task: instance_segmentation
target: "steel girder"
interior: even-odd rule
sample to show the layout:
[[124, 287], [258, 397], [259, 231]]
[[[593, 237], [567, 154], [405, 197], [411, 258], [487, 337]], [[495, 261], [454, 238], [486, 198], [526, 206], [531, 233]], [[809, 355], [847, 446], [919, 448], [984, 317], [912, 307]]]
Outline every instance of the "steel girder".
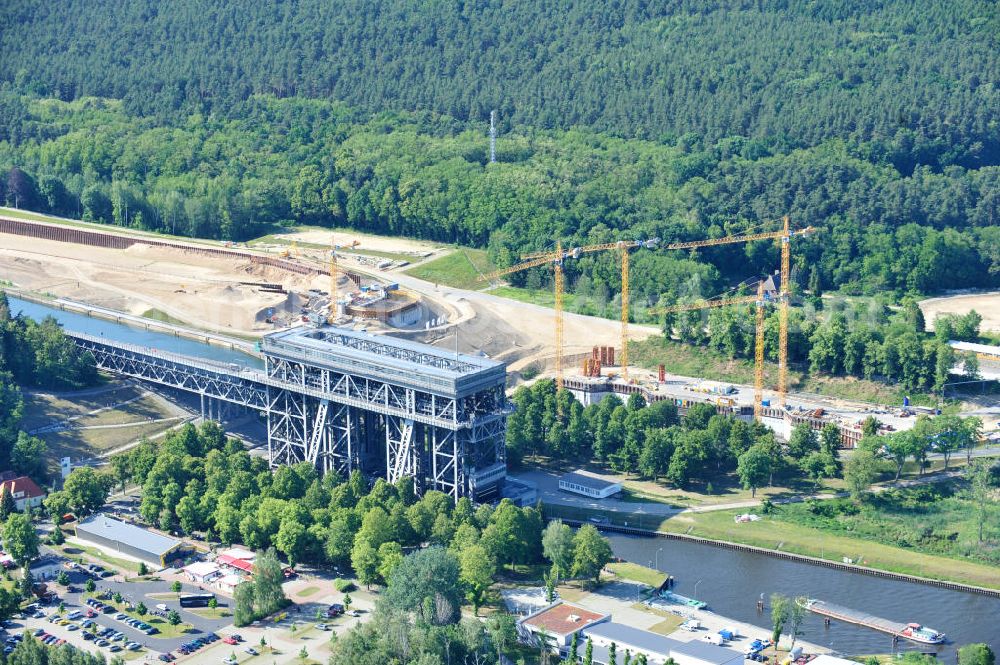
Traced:
[[76, 337], [76, 344], [93, 355], [97, 368], [221, 400], [260, 410], [267, 409], [267, 391], [264, 385], [231, 372], [222, 364], [217, 369], [207, 364], [199, 366], [184, 363], [171, 358], [116, 345]]
[[[267, 355], [265, 373], [74, 333], [68, 333], [80, 347], [92, 353], [99, 368], [261, 411], [267, 415], [268, 448], [271, 466], [310, 462], [322, 473], [333, 471], [345, 476], [365, 465], [365, 458], [384, 459], [386, 478], [392, 483], [402, 477], [413, 477], [418, 491], [436, 489], [453, 497], [472, 496], [505, 472], [505, 426], [509, 409], [502, 384], [458, 399], [399, 386], [373, 378], [341, 373]], [[374, 436], [383, 437], [385, 449], [381, 452], [368, 446]]]

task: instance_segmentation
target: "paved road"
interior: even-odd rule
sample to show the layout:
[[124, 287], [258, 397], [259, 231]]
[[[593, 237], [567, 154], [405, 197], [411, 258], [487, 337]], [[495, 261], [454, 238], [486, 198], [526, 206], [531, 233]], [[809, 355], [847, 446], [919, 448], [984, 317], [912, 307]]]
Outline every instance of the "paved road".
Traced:
[[[635, 514], [639, 520], [634, 526], [642, 528], [642, 521], [646, 515], [658, 520], [685, 512], [695, 513], [754, 508], [761, 505], [763, 499], [754, 499], [682, 508], [656, 502], [632, 502], [612, 498], [594, 499], [560, 490], [557, 483], [561, 474], [538, 470], [531, 470], [509, 475], [515, 478], [533, 483], [537, 486], [539, 499], [546, 504], [621, 513]], [[892, 488], [902, 488], [937, 482], [961, 476], [960, 469], [875, 485], [871, 490], [876, 493]], [[848, 496], [847, 492], [827, 492], [829, 493], [808, 494], [772, 500], [775, 504], [798, 503], [809, 499], [826, 500]], [[1000, 445], [974, 449], [972, 458], [1000, 456]], [[965, 458], [965, 452], [953, 454], [951, 459]], [[929, 459], [943, 459], [943, 454], [930, 454]]]
[[[158, 604], [166, 604], [168, 608], [179, 611], [183, 621], [192, 625], [192, 631], [183, 636], [168, 638], [149, 636], [113, 618], [114, 615], [102, 614], [94, 619], [100, 625], [113, 628], [125, 634], [131, 640], [147, 646], [156, 651], [170, 651], [206, 632], [214, 632], [230, 624], [231, 619], [208, 619], [179, 606], [178, 601], [150, 598], [151, 594], [171, 593], [171, 581], [125, 582], [118, 575], [97, 581], [98, 590], [109, 589], [112, 593], [121, 593], [124, 599], [136, 605], [141, 601], [151, 610]], [[71, 584], [78, 592], [71, 592], [50, 581], [50, 586], [60, 594], [60, 600], [65, 603], [67, 611], [78, 610], [85, 611], [87, 607], [83, 601], [83, 593], [88, 576], [78, 570], [67, 570]], [[65, 558], [45, 547], [45, 557], [32, 566], [32, 574], [39, 580], [50, 580], [66, 569], [63, 565]], [[195, 586], [186, 583], [182, 591], [190, 593], [200, 590]], [[220, 606], [225, 606], [230, 601], [218, 595]], [[58, 602], [46, 609], [50, 614]], [[52, 625], [42, 620], [42, 627]]]

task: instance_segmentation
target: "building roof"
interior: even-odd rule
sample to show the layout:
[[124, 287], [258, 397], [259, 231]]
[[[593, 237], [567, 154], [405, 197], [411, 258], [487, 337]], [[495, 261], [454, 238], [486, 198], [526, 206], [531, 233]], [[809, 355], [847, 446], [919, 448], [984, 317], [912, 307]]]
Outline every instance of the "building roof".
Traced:
[[225, 550], [219, 554], [222, 556], [228, 556], [234, 559], [241, 559], [251, 561], [255, 560], [256, 556], [256, 553], [246, 549], [235, 547]]
[[237, 558], [223, 553], [216, 558], [216, 563], [233, 567], [248, 573], [253, 573], [253, 563], [245, 559]]
[[234, 574], [230, 574], [222, 577], [216, 581], [217, 584], [225, 586], [230, 586], [234, 587], [237, 586], [244, 581], [244, 578]]
[[619, 483], [606, 480], [596, 475], [580, 470], [567, 473], [560, 477], [560, 481], [570, 482], [595, 490], [600, 491], [619, 484]]
[[391, 382], [445, 392], [467, 393], [506, 380], [505, 363], [479, 355], [457, 354], [446, 349], [403, 339], [331, 326], [320, 328], [296, 328], [267, 335], [262, 338], [262, 349], [265, 355], [283, 357], [333, 369], [378, 377]]
[[78, 523], [76, 529], [78, 533], [86, 533], [120, 542], [154, 555], [161, 557], [180, 545], [181, 541], [106, 516], [102, 514], [95, 514]]
[[26, 476], [21, 476], [8, 480], [4, 480], [0, 486], [0, 493], [6, 491], [10, 491], [15, 498], [18, 493], [23, 493], [23, 498], [31, 498], [44, 497], [46, 494], [32, 479]]
[[564, 636], [585, 628], [595, 623], [607, 619], [610, 615], [604, 615], [564, 602], [560, 602], [542, 609], [521, 620], [522, 624], [551, 635]]
[[612, 622], [605, 622], [589, 627], [585, 631], [585, 635], [589, 637], [600, 638], [617, 644], [620, 650], [629, 647], [640, 649], [655, 654], [661, 654], [664, 658], [669, 657], [670, 653], [681, 642], [649, 631], [634, 628], [624, 624]]
[[954, 349], [962, 351], [970, 351], [990, 355], [1000, 355], [1000, 346], [960, 341], [949, 340], [948, 344]]
[[196, 577], [204, 577], [219, 572], [219, 568], [216, 564], [209, 562], [195, 562], [188, 565], [183, 568], [184, 571]]
[[700, 660], [704, 662], [719, 665], [736, 661], [742, 665], [745, 656], [740, 652], [730, 648], [718, 646], [699, 640], [694, 640], [686, 642], [676, 640], [672, 640], [676, 645], [671, 647], [671, 652]]

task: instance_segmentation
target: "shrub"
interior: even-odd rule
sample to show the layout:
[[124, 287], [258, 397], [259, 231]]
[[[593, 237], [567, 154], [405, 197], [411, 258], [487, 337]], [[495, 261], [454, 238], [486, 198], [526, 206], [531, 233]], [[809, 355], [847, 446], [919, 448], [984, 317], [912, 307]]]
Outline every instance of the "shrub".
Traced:
[[352, 581], [350, 580], [340, 578], [336, 578], [333, 583], [334, 587], [338, 592], [345, 593], [355, 590], [356, 588]]

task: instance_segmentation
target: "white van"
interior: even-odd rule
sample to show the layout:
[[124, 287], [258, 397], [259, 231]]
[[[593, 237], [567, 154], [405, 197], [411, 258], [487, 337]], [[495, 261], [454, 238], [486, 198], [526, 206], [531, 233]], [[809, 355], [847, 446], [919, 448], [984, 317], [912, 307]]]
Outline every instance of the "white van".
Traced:
[[723, 646], [724, 642], [723, 638], [719, 635], [714, 633], [709, 633], [702, 636], [703, 640], [717, 646]]

